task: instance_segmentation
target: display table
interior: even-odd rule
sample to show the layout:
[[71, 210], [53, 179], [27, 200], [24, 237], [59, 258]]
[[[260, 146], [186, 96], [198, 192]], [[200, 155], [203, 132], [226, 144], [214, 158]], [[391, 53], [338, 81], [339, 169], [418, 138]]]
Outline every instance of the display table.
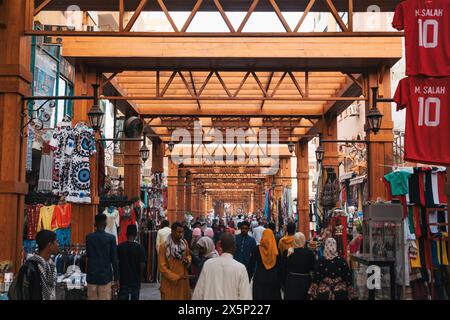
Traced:
[[[369, 254], [350, 254], [350, 261], [354, 261], [366, 266], [375, 265], [379, 267], [388, 267], [390, 276], [390, 284], [391, 300], [395, 300], [396, 295], [395, 294], [395, 288], [396, 284], [395, 279], [395, 258], [386, 258]], [[375, 300], [375, 289], [369, 290], [369, 300]]]

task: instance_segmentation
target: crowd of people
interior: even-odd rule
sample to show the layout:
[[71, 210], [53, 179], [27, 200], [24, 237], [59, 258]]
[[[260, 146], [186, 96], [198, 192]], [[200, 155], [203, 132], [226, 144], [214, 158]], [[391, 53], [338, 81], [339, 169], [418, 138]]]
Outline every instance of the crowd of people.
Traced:
[[[308, 241], [303, 233], [296, 231], [296, 223], [289, 221], [282, 232], [276, 232], [275, 224], [261, 219], [239, 217], [226, 223], [223, 219], [209, 221], [197, 219], [190, 227], [188, 222], [170, 224], [166, 219], [162, 222], [156, 237], [161, 300], [281, 300], [304, 300], [308, 299], [327, 300], [342, 300], [353, 299], [352, 274], [346, 260], [339, 255], [336, 242], [326, 229], [321, 238]], [[127, 241], [117, 246], [114, 237], [105, 231], [107, 218], [103, 213], [95, 216], [95, 232], [86, 236], [87, 274], [87, 299], [92, 300], [111, 300], [114, 289], [118, 289], [118, 300], [139, 300], [141, 281], [146, 262], [145, 250], [136, 240], [138, 231], [135, 225], [127, 226]], [[16, 280], [11, 287], [10, 298], [21, 300], [55, 300], [56, 276], [55, 266], [51, 257], [59, 251], [56, 235], [53, 231], [41, 230], [36, 237], [39, 252], [28, 259], [19, 272]]]
[[208, 221], [195, 220], [190, 229], [187, 222], [172, 224], [170, 234], [163, 227], [158, 233], [160, 243], [158, 259], [161, 276], [161, 299], [166, 300], [250, 300], [305, 300], [309, 299], [326, 300], [349, 300], [355, 297], [352, 285], [352, 273], [346, 260], [339, 255], [336, 242], [325, 229], [320, 239], [313, 239], [307, 242], [304, 234], [296, 231], [296, 224], [292, 221], [286, 224], [284, 235], [277, 232], [274, 222], [268, 223], [262, 219], [240, 218], [237, 223], [230, 219], [227, 225], [223, 219]]

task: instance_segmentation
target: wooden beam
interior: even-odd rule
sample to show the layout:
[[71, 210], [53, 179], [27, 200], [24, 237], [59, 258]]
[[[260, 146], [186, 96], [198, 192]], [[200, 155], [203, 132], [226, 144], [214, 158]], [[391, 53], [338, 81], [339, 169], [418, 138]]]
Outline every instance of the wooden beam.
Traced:
[[298, 32], [300, 29], [307, 16], [311, 10], [313, 6], [314, 5], [316, 0], [310, 0], [302, 16], [294, 30], [294, 32]]
[[226, 92], [228, 96], [228, 97], [232, 98], [233, 95], [231, 94], [223, 80], [219, 73], [219, 72], [216, 71], [214, 72], [216, 76], [219, 80], [222, 86]]
[[52, 0], [45, 0], [45, 1], [41, 3], [42, 4], [38, 6], [34, 11], [34, 16], [38, 15], [45, 7], [50, 4]]
[[179, 30], [176, 25], [169, 12], [163, 0], [157, 0], [158, 2], [158, 3], [166, 16], [166, 17], [171, 25], [174, 31], [174, 32], [178, 33], [179, 31]]
[[203, 84], [198, 93], [198, 96], [200, 96], [214, 73], [212, 70], [208, 75]]
[[[192, 73], [193, 72], [189, 72], [190, 78], [192, 85], [193, 91], [195, 96], [198, 96], [198, 94], [196, 90], [194, 79]], [[201, 110], [201, 107], [200, 102], [197, 98], [198, 109]]]
[[198, 0], [195, 5], [190, 15], [184, 25], [181, 31], [182, 32], [186, 32], [191, 23], [193, 19], [197, 13], [199, 9], [202, 4], [203, 0]]
[[247, 72], [244, 77], [236, 91], [233, 96], [233, 97], [237, 97], [238, 93], [239, 93], [245, 83], [245, 82], [250, 74], [250, 72]]
[[114, 73], [108, 77], [107, 78], [105, 81], [106, 82], [103, 82], [101, 86], [102, 88], [106, 85], [112, 81], [112, 79], [116, 77], [119, 72], [116, 72]]
[[177, 73], [175, 70], [170, 77], [168, 81], [164, 87], [161, 93], [160, 92], [160, 97], [164, 97], [165, 94], [170, 85], [175, 77]]
[[[266, 91], [268, 94], [270, 87], [270, 85], [272, 81], [274, 74], [274, 72], [272, 72], [269, 77], [269, 79], [266, 87]], [[263, 100], [261, 104], [261, 111], [264, 108], [265, 100]]]
[[252, 72], [252, 75], [256, 81], [258, 85], [264, 96], [264, 97], [268, 97], [267, 92], [263, 86], [260, 80], [259, 79], [259, 78], [255, 72]]
[[348, 30], [349, 32], [353, 32], [353, 21], [354, 5], [353, 0], [348, 0]]
[[219, 0], [214, 0], [214, 2], [217, 8], [225, 22], [230, 32], [235, 32], [235, 30], [233, 26], [228, 17], [224, 11], [222, 6]]
[[282, 13], [275, 0], [269, 0], [277, 15], [279, 19], [286, 31], [287, 32], [291, 33], [292, 31], [289, 25], [285, 19]]
[[141, 0], [141, 1], [138, 6], [132, 17], [125, 28], [124, 32], [130, 32], [135, 23], [139, 17], [148, 1], [149, 0]]
[[293, 76], [292, 72], [288, 72], [289, 75], [294, 83], [295, 86], [302, 97], [305, 97], [305, 95], [298, 82], [294, 75]]
[[119, 32], [123, 32], [124, 28], [124, 13], [125, 15], [124, 6], [124, 0], [119, 0]]
[[256, 8], [259, 2], [259, 0], [253, 0], [252, 4], [249, 9], [246, 15], [240, 25], [237, 31], [239, 33], [241, 33], [242, 32], [250, 17]]
[[339, 15], [339, 14], [333, 2], [333, 0], [326, 0], [328, 6], [334, 18], [339, 25], [343, 32], [348, 32], [348, 28], [347, 27]]
[[363, 86], [361, 82], [355, 78], [352, 74], [348, 73], [345, 73], [350, 79], [362, 89], [363, 89]]

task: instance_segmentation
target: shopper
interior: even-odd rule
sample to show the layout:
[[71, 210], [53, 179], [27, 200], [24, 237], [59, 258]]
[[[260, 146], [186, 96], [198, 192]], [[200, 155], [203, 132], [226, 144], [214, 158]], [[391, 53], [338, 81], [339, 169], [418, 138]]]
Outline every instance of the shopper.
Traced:
[[88, 259], [87, 276], [88, 300], [112, 300], [112, 285], [118, 280], [118, 264], [116, 238], [112, 235], [105, 232], [105, 229], [107, 225], [107, 218], [105, 214], [99, 214], [95, 216], [95, 225], [96, 231], [87, 235], [86, 238], [86, 254]]
[[316, 261], [315, 255], [311, 249], [305, 247], [306, 242], [304, 233], [297, 232], [294, 237], [293, 246], [286, 251], [285, 252], [283, 258], [283, 276], [284, 300], [308, 300], [308, 290], [311, 284], [311, 274], [314, 270]]
[[161, 296], [162, 300], [190, 300], [189, 275], [188, 268], [191, 262], [191, 256], [188, 243], [183, 237], [184, 235], [184, 228], [182, 224], [176, 222], [172, 224], [171, 230], [171, 234], [167, 239], [165, 243], [161, 244], [158, 257], [159, 269], [162, 276], [160, 288]]
[[135, 242], [137, 235], [137, 229], [136, 225], [128, 225], [126, 231], [127, 241], [118, 246], [119, 267], [120, 273], [120, 281], [119, 300], [139, 300], [141, 281], [141, 277], [144, 273], [146, 262], [145, 250], [142, 245]]
[[56, 234], [48, 230], [42, 230], [36, 234], [36, 241], [38, 248], [38, 253], [30, 257], [19, 270], [18, 274], [9, 291], [8, 296], [10, 300], [55, 300], [56, 296], [56, 269], [54, 264], [50, 257], [58, 253], [58, 244]]
[[165, 242], [167, 238], [171, 233], [171, 229], [169, 226], [169, 221], [167, 220], [163, 220], [161, 224], [161, 228], [162, 229], [158, 230], [156, 240], [156, 249], [158, 253], [159, 251], [160, 245]]
[[281, 233], [276, 232], [276, 224], [273, 222], [269, 222], [268, 226], [269, 230], [270, 228], [274, 234], [277, 246], [279, 244], [282, 237], [280, 234]]
[[205, 229], [204, 236], [206, 236], [212, 239], [213, 241], [214, 239], [214, 232], [212, 228], [208, 227]]
[[280, 250], [280, 254], [282, 257], [285, 251], [286, 251], [293, 246], [294, 240], [294, 235], [296, 230], [296, 226], [294, 222], [289, 222], [286, 227], [287, 235], [286, 235], [280, 239], [280, 241], [278, 245], [278, 249]]
[[235, 238], [229, 233], [224, 233], [220, 238], [223, 254], [219, 257], [210, 259], [205, 262], [193, 295], [193, 300], [251, 300], [251, 294], [248, 276], [245, 266], [232, 258], [236, 247]]
[[192, 234], [192, 239], [190, 245], [191, 251], [195, 250], [195, 246], [198, 241], [202, 236], [202, 232], [200, 228], [194, 228]]
[[350, 269], [346, 261], [342, 257], [338, 256], [336, 240], [332, 238], [328, 238], [325, 242], [324, 251], [324, 256], [317, 261], [314, 274], [313, 282], [309, 290], [309, 294], [312, 299], [321, 300], [348, 300], [354, 298], [354, 293], [352, 285], [352, 277]]
[[262, 235], [265, 230], [264, 225], [264, 223], [262, 219], [261, 218], [258, 222], [258, 226], [253, 229], [252, 231], [252, 235], [258, 245], [260, 244], [260, 242]]
[[265, 229], [261, 238], [260, 244], [255, 248], [251, 258], [250, 267], [251, 274], [255, 269], [253, 276], [253, 300], [281, 300], [280, 281], [280, 266], [281, 262], [276, 245], [274, 236], [272, 230], [268, 229]]
[[240, 223], [240, 234], [236, 236], [236, 248], [235, 259], [246, 267], [249, 277], [251, 273], [250, 267], [250, 263], [251, 257], [257, 245], [255, 239], [248, 234], [249, 232], [250, 225], [248, 221], [244, 221]]

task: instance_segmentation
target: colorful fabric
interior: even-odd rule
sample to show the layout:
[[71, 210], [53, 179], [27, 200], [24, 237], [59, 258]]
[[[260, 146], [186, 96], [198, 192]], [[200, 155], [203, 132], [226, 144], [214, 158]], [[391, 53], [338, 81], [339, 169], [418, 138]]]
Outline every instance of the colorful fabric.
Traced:
[[37, 229], [38, 232], [42, 230], [49, 230], [54, 231], [57, 229], [56, 222], [53, 218], [54, 212], [56, 206], [54, 205], [50, 205], [52, 206], [44, 206], [40, 208], [40, 214]]
[[56, 223], [57, 228], [61, 228], [61, 229], [69, 227], [71, 223], [71, 214], [72, 208], [71, 204], [66, 204], [64, 205], [57, 205], [54, 210], [54, 212], [52, 224], [55, 225]]
[[71, 150], [73, 150], [74, 142], [73, 133], [71, 125], [71, 122], [63, 121], [58, 123], [56, 129], [54, 130], [50, 145], [53, 151], [53, 164], [52, 187], [53, 194], [64, 196], [68, 195], [67, 187], [69, 182], [70, 174], [72, 166], [71, 155]]
[[68, 195], [66, 199], [68, 201], [76, 203], [91, 203], [91, 192], [90, 160], [90, 156], [96, 153], [95, 139], [93, 130], [80, 121], [73, 129], [74, 146], [72, 156], [71, 155], [72, 168], [68, 185]]
[[65, 228], [63, 229], [57, 229], [55, 232], [57, 237], [58, 245], [61, 247], [69, 247], [71, 244], [71, 228]]
[[385, 179], [390, 183], [393, 196], [404, 195], [408, 194], [409, 191], [408, 186], [408, 181], [411, 174], [411, 173], [404, 171], [395, 171], [385, 175]]
[[275, 238], [272, 229], [265, 229], [263, 232], [262, 237], [260, 241], [259, 248], [260, 256], [261, 254], [261, 259], [264, 265], [267, 270], [272, 269], [275, 265], [277, 261], [278, 251], [276, 244]]
[[446, 76], [450, 75], [450, 63], [450, 40], [446, 31], [450, 29], [450, 2], [447, 0], [435, 0], [431, 1], [417, 0], [407, 0], [399, 3], [395, 10], [392, 26], [396, 29], [405, 31], [406, 75]]
[[29, 240], [34, 240], [36, 237], [37, 229], [40, 218], [40, 210], [42, 206], [43, 205], [27, 205], [25, 211], [26, 211], [27, 223], [27, 232], [26, 239]]
[[165, 243], [166, 251], [165, 249], [166, 254], [166, 258], [169, 260], [170, 257], [174, 257], [173, 258], [178, 260], [182, 260], [184, 256], [186, 251], [188, 250], [188, 246], [185, 240], [184, 239], [180, 240], [178, 244], [174, 242], [172, 236], [168, 236]]

